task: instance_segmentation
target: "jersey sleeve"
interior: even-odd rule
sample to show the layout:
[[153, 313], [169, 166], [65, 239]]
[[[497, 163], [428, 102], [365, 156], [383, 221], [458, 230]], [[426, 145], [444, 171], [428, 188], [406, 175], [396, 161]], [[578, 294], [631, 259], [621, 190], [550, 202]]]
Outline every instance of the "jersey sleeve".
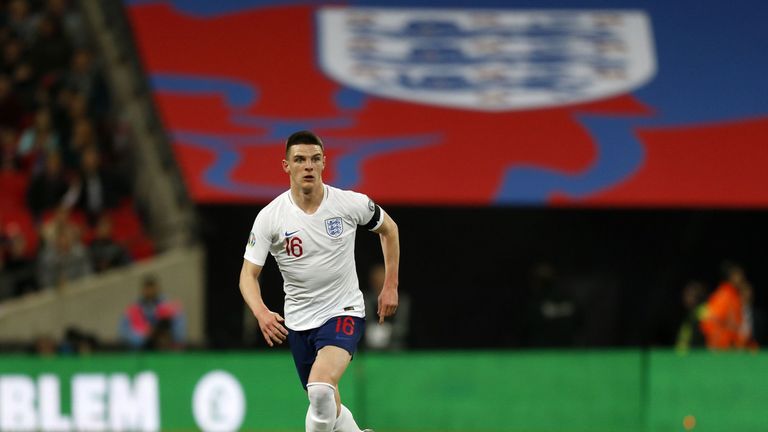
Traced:
[[263, 266], [271, 245], [270, 222], [269, 215], [263, 210], [257, 215], [247, 241], [244, 256], [245, 259], [256, 265]]
[[357, 225], [361, 226], [369, 230], [374, 230], [380, 227], [384, 219], [384, 211], [367, 196], [367, 195], [355, 192], [351, 192], [350, 197], [351, 216]]

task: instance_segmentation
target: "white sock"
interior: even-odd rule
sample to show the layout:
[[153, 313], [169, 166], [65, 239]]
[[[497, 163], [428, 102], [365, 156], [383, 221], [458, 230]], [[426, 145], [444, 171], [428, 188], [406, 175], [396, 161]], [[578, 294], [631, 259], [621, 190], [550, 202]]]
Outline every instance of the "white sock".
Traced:
[[336, 418], [336, 422], [333, 428], [333, 432], [361, 432], [360, 428], [357, 425], [352, 414], [347, 407], [342, 404], [339, 416]]
[[332, 432], [336, 417], [335, 387], [331, 384], [319, 382], [307, 383], [307, 390], [310, 403], [305, 421], [306, 432]]

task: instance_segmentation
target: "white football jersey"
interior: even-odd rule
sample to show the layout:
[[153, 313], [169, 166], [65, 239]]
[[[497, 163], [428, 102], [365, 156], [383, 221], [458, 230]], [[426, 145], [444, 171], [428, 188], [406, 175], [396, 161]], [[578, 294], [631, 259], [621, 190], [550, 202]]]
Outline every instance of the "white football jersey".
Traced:
[[268, 252], [274, 256], [284, 279], [285, 302], [284, 309], [287, 328], [298, 331], [316, 328], [335, 316], [348, 315], [364, 318], [365, 307], [356, 272], [354, 249], [356, 230], [359, 224], [371, 230], [379, 228], [384, 219], [384, 212], [365, 195], [324, 185], [324, 197], [320, 206], [314, 214], [308, 215], [294, 203], [289, 190], [280, 195], [260, 211], [255, 220], [244, 255], [246, 260], [263, 267]]

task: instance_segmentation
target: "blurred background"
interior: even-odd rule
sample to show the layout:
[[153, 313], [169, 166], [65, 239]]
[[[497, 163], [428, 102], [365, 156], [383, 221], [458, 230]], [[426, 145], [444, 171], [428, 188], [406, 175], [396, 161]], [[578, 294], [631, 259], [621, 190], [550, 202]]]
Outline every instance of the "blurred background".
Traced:
[[[760, 350], [768, 341], [768, 168], [768, 33], [763, 23], [768, 6], [758, 1], [563, 1], [381, 2], [142, 0], [3, 0], [0, 9], [0, 430], [302, 430], [306, 403], [287, 348], [268, 349], [238, 290], [239, 269], [252, 222], [261, 208], [289, 186], [280, 166], [288, 134], [308, 128], [323, 137], [328, 161], [324, 182], [368, 194], [398, 222], [402, 246], [399, 314], [384, 326], [369, 322], [364, 340], [342, 383], [342, 394], [359, 421], [380, 431], [510, 431], [519, 432], [768, 430], [768, 357]], [[358, 278], [372, 310], [384, 274], [378, 237], [361, 230], [356, 242]], [[263, 296], [271, 309], [282, 312], [282, 278], [271, 258], [262, 273]]]

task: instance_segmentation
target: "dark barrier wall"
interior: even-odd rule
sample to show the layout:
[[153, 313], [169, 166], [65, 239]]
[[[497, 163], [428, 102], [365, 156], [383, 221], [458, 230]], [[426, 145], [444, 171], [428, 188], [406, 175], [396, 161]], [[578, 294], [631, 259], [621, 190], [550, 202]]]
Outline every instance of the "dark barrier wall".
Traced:
[[[681, 357], [666, 351], [626, 351], [474, 352], [440, 352], [357, 356], [341, 384], [342, 396], [361, 424], [381, 431], [420, 432], [658, 432], [685, 430], [684, 425], [697, 432], [762, 432], [768, 429], [765, 402], [768, 398], [768, 359], [765, 355], [696, 353]], [[303, 425], [307, 402], [287, 353], [198, 353], [145, 356], [106, 356], [54, 359], [11, 357], [0, 359], [0, 430], [211, 430], [300, 431]]]
[[[517, 208], [424, 208], [384, 206], [399, 224], [402, 245], [401, 290], [413, 297], [409, 343], [411, 348], [448, 348], [552, 346], [617, 346], [672, 345], [681, 315], [681, 289], [689, 279], [702, 280], [711, 291], [717, 282], [720, 262], [726, 258], [742, 262], [754, 286], [758, 311], [766, 308], [768, 215], [765, 211], [724, 211], [584, 210]], [[209, 341], [215, 348], [241, 345], [243, 305], [237, 286], [242, 254], [258, 206], [201, 206], [207, 256], [207, 320]], [[532, 318], [541, 298], [532, 287], [531, 271], [541, 262], [551, 263], [564, 296], [569, 297], [576, 308], [575, 318], [562, 327], [549, 328]], [[357, 262], [361, 284], [367, 284], [366, 270], [381, 258], [378, 236], [359, 230], [357, 238]], [[264, 295], [271, 308], [282, 309], [282, 283], [274, 261], [269, 257], [264, 273]], [[755, 322], [759, 331], [763, 326], [759, 312]]]

